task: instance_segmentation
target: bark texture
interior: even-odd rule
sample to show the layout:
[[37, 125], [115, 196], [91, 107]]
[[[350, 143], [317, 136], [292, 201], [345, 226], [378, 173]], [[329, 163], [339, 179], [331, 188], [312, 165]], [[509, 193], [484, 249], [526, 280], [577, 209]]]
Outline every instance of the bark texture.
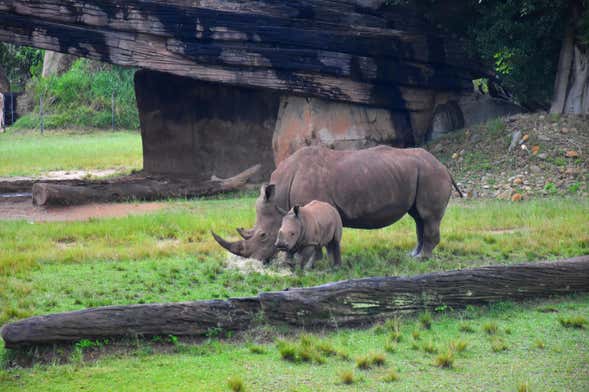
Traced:
[[222, 179], [214, 177], [207, 181], [199, 181], [195, 179], [143, 179], [129, 182], [77, 185], [67, 185], [51, 183], [35, 183], [32, 188], [33, 204], [37, 206], [58, 205], [76, 205], [97, 202], [118, 202], [136, 200], [159, 200], [182, 197], [202, 197], [241, 189], [260, 169], [260, 165], [256, 165], [229, 179]]
[[570, 0], [569, 20], [566, 26], [558, 64], [557, 72], [554, 89], [554, 94], [550, 110], [551, 113], [558, 114], [589, 114], [589, 48], [577, 40], [575, 29], [583, 11], [583, 6], [581, 2], [577, 0]]
[[0, 333], [7, 348], [16, 348], [38, 344], [46, 344], [114, 336], [139, 336], [160, 335], [197, 336], [207, 334], [213, 327], [225, 330], [240, 330], [248, 328], [254, 320], [275, 324], [286, 324], [308, 327], [328, 327], [349, 326], [372, 322], [395, 315], [421, 311], [441, 306], [457, 308], [506, 300], [519, 300], [589, 291], [589, 255], [561, 261], [503, 266], [495, 266], [428, 274], [411, 277], [383, 277], [343, 281], [310, 288], [288, 289], [284, 291], [261, 293], [257, 297], [212, 301], [104, 307], [73, 312], [33, 317], [5, 325]]

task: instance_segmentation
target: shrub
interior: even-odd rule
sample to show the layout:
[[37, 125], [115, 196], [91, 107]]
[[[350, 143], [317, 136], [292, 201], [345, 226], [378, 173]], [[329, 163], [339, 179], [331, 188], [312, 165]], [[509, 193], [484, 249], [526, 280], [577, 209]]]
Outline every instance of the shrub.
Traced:
[[545, 348], [545, 344], [542, 340], [538, 339], [537, 338], [534, 342], [534, 348], [543, 349]]
[[357, 368], [365, 370], [371, 368], [372, 363], [371, 365], [370, 358], [367, 356], [363, 356], [356, 358], [356, 366]]
[[45, 78], [39, 78], [32, 80], [31, 87], [34, 91], [34, 100], [37, 106], [33, 112], [22, 117], [15, 123], [15, 128], [37, 128], [40, 123], [38, 106], [40, 96], [44, 97], [44, 124], [47, 129], [58, 128], [97, 128], [110, 129], [112, 125], [112, 95], [114, 91], [115, 103], [115, 127], [121, 129], [139, 129], [138, 113], [136, 105], [133, 80], [134, 70], [126, 68], [104, 64], [97, 67], [95, 63], [85, 59], [80, 59], [75, 62], [70, 70], [62, 75]]
[[371, 353], [369, 356], [370, 363], [376, 366], [382, 366], [384, 365], [386, 361], [386, 357], [384, 353]]

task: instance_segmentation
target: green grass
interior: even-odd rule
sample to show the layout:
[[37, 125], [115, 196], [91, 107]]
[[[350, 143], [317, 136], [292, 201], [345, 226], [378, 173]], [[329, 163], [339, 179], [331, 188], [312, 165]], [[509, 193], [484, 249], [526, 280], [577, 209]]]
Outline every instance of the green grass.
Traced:
[[[210, 229], [235, 238], [234, 227], [248, 227], [254, 222], [253, 197], [235, 199], [205, 200], [170, 202], [165, 210], [147, 215], [63, 223], [1, 222], [0, 236], [0, 324], [28, 316], [104, 305], [178, 301], [255, 295], [259, 292], [367, 276], [407, 275], [492, 264], [507, 264], [587, 254], [589, 201], [578, 198], [539, 199], [516, 204], [498, 201], [452, 201], [442, 225], [442, 241], [432, 260], [416, 261], [407, 256], [415, 242], [414, 223], [407, 218], [388, 228], [374, 231], [345, 230], [342, 245], [344, 266], [334, 271], [325, 259], [313, 271], [284, 276], [267, 273], [244, 273], [227, 267], [226, 255], [210, 237]], [[25, 369], [0, 370], [0, 390], [74, 390], [85, 384], [91, 390], [125, 389], [204, 390], [227, 390], [229, 378], [239, 374], [247, 390], [387, 390], [386, 377], [389, 368], [376, 366], [362, 372], [349, 387], [337, 376], [355, 365], [348, 360], [382, 352], [386, 345], [385, 364], [393, 364], [400, 377], [394, 384], [403, 390], [495, 390], [514, 390], [521, 380], [528, 380], [533, 390], [586, 390], [589, 386], [588, 329], [564, 328], [558, 319], [579, 320], [589, 312], [588, 295], [521, 305], [499, 304], [489, 308], [470, 308], [463, 312], [437, 311], [428, 317], [431, 329], [419, 329], [420, 342], [434, 342], [442, 354], [452, 353], [452, 369], [442, 369], [435, 364], [435, 356], [412, 348], [416, 338], [395, 339], [391, 336], [409, 336], [422, 321], [418, 315], [403, 320], [393, 319], [371, 329], [305, 334], [300, 338], [282, 335], [287, 330], [273, 328], [252, 332], [248, 337], [220, 342], [214, 333], [199, 347], [184, 343], [175, 337], [162, 338], [163, 343], [140, 342], [116, 354], [106, 354], [95, 361], [88, 361], [83, 352], [109, 351], [109, 344], [83, 341], [74, 347], [71, 363], [63, 365], [41, 365]], [[293, 346], [294, 362], [281, 360], [280, 350], [272, 341], [277, 338]], [[487, 334], [482, 326], [495, 323], [500, 327], [492, 337]], [[493, 352], [494, 338], [505, 344], [508, 349]], [[536, 340], [546, 342], [543, 350], [533, 349]], [[468, 339], [468, 349], [460, 350], [462, 339]], [[162, 344], [171, 346], [164, 354], [157, 348]], [[0, 347], [0, 358], [13, 355]]]
[[[94, 361], [79, 360], [73, 363], [61, 365], [42, 365], [31, 368], [0, 371], [0, 386], [3, 391], [54, 391], [86, 389], [99, 391], [112, 389], [131, 390], [223, 391], [227, 386], [227, 381], [236, 375], [248, 390], [257, 391], [291, 390], [306, 391], [358, 390], [383, 391], [389, 390], [388, 377], [391, 368], [375, 366], [367, 370], [358, 370], [360, 378], [350, 371], [352, 364], [335, 357], [328, 357], [324, 363], [282, 361], [277, 348], [272, 343], [265, 343], [266, 353], [252, 353], [246, 344], [235, 341], [207, 340], [196, 350], [188, 350], [181, 345], [166, 354], [146, 350], [143, 344], [116, 355], [105, 355]], [[401, 343], [398, 352], [387, 355], [387, 362], [393, 363], [397, 376], [394, 387], [400, 390], [423, 391], [439, 390], [443, 391], [458, 390], [481, 391], [496, 390], [513, 391], [521, 380], [527, 380], [532, 390], [559, 391], [584, 391], [589, 387], [589, 360], [588, 331], [562, 328], [558, 321], [558, 314], [537, 312], [536, 308], [547, 302], [543, 301], [524, 305], [504, 304], [463, 313], [479, 330], [469, 338], [469, 350], [459, 353], [444, 352], [439, 359], [411, 349], [409, 341]], [[380, 350], [387, 337], [372, 330], [342, 330], [321, 334], [321, 339], [349, 351], [353, 357], [364, 356], [371, 352]], [[434, 317], [432, 329], [421, 333], [447, 347], [451, 341], [460, 338], [459, 322], [453, 313]], [[502, 337], [509, 345], [509, 350], [497, 353], [490, 351], [488, 338], [479, 326], [496, 319], [501, 319], [503, 324], [513, 329], [513, 335]], [[589, 296], [577, 296], [547, 301], [554, 304], [558, 312], [589, 313]], [[552, 343], [547, 349], [530, 352], [530, 346], [535, 337]], [[408, 335], [412, 328], [408, 325], [402, 328]], [[269, 331], [252, 332], [254, 337]]]
[[47, 132], [43, 135], [35, 132], [18, 132], [10, 131], [4, 134], [0, 134], [0, 176], [35, 176], [49, 171], [66, 170], [89, 170], [117, 168], [126, 171], [142, 169], [142, 155], [141, 138], [139, 132], [112, 132], [108, 131], [87, 133], [55, 132]]

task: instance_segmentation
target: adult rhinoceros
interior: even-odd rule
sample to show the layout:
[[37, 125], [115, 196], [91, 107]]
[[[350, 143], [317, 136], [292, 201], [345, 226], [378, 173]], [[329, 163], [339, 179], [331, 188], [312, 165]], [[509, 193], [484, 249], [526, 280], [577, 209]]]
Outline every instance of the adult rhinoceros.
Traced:
[[322, 147], [314, 146], [302, 148], [281, 163], [273, 173], [269, 184], [262, 186], [260, 195], [256, 202], [256, 224], [251, 230], [237, 229], [243, 240], [230, 242], [212, 233], [218, 243], [229, 251], [237, 255], [267, 261], [277, 253], [274, 243], [280, 226], [282, 217], [277, 206], [286, 211], [295, 205], [304, 205], [313, 200], [324, 201], [334, 206], [340, 213], [344, 227], [371, 229], [381, 228], [394, 223], [408, 213], [416, 221], [417, 245], [411, 255], [428, 258], [440, 240], [439, 227], [451, 194], [452, 185], [458, 189], [446, 167], [425, 149], [399, 149], [385, 146], [353, 151], [336, 151]]

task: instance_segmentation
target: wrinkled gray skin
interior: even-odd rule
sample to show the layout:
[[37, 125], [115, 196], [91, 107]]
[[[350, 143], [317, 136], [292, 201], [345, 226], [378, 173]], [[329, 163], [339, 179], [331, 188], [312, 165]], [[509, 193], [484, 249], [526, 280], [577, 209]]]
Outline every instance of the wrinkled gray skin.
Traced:
[[440, 238], [440, 223], [451, 195], [451, 188], [454, 183], [446, 167], [425, 149], [399, 149], [387, 146], [381, 146], [355, 151], [337, 151], [318, 146], [313, 146], [300, 149], [281, 163], [273, 173], [269, 184], [262, 187], [260, 195], [256, 202], [256, 224], [249, 230], [237, 229], [244, 239], [236, 242], [229, 242], [212, 233], [219, 244], [231, 252], [244, 257], [251, 257], [267, 262], [277, 253], [274, 243], [282, 218], [277, 206], [284, 210], [289, 210], [296, 205], [304, 205], [313, 200], [325, 201], [337, 209], [345, 227], [375, 229], [391, 225], [408, 213], [416, 221], [417, 245], [411, 255], [424, 258], [430, 257]]
[[283, 216], [275, 244], [276, 248], [287, 252], [288, 260], [294, 259], [299, 261], [301, 269], [313, 268], [314, 262], [322, 257], [322, 248], [325, 247], [334, 267], [341, 264], [340, 244], [342, 235], [342, 222], [338, 212], [334, 207], [327, 203], [314, 200], [302, 207], [296, 206]]

